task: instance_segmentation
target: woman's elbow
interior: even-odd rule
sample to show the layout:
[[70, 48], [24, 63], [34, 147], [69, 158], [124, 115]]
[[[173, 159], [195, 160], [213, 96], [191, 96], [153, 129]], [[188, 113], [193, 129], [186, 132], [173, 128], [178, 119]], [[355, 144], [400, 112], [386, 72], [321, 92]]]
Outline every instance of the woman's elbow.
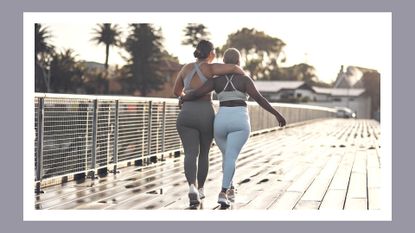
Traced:
[[182, 92], [180, 91], [175, 91], [177, 90], [173, 91], [173, 95], [177, 97], [181, 96]]
[[184, 91], [176, 86], [174, 86], [173, 90], [172, 94], [173, 92], [173, 95], [177, 97], [182, 95], [182, 91]]

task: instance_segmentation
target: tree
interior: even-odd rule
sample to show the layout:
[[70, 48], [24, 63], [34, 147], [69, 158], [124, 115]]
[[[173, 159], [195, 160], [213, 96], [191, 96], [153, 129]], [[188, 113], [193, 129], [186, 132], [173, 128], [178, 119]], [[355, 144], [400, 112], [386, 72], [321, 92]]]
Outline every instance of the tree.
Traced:
[[162, 39], [161, 31], [155, 29], [149, 24], [130, 24], [131, 31], [124, 44], [124, 47], [131, 57], [127, 59], [128, 64], [126, 66], [128, 77], [127, 77], [131, 82], [130, 86], [132, 89], [139, 90], [142, 96], [147, 96], [147, 94], [151, 89], [159, 90], [161, 86], [165, 81], [165, 79], [160, 69], [161, 62], [165, 53], [162, 44], [163, 37]]
[[51, 57], [54, 51], [54, 45], [49, 44], [48, 40], [50, 40], [52, 36], [51, 33], [47, 27], [44, 27], [40, 24], [36, 23], [35, 26], [35, 55], [34, 53], [35, 59], [35, 91], [42, 92], [49, 92], [50, 86], [49, 87], [50, 82], [49, 77], [48, 70]]
[[273, 80], [296, 81], [303, 81], [309, 85], [311, 86], [328, 87], [326, 88], [331, 87], [331, 85], [327, 83], [318, 80], [318, 78], [315, 72], [315, 68], [312, 66], [308, 64], [304, 63], [300, 63], [289, 67], [277, 67], [279, 68], [269, 70], [268, 75], [269, 75], [269, 79]]
[[183, 31], [185, 33], [184, 38], [182, 42], [183, 45], [190, 45], [194, 47], [196, 47], [200, 40], [202, 39], [209, 40], [209, 36], [210, 34], [207, 30], [207, 29], [203, 24], [189, 23]]
[[361, 79], [366, 92], [371, 98], [371, 112], [372, 116], [373, 116], [375, 112], [380, 111], [380, 74], [379, 72], [375, 70], [358, 67], [363, 73], [363, 75]]
[[222, 51], [223, 51], [230, 47], [233, 47], [240, 50], [241, 54], [245, 59], [245, 68], [249, 70], [250, 74], [254, 79], [259, 78], [265, 78], [268, 71], [270, 67], [277, 68], [279, 61], [284, 62], [280, 59], [280, 55], [283, 54], [283, 48], [286, 44], [281, 40], [275, 37], [270, 36], [261, 31], [258, 31], [254, 29], [243, 28], [234, 33], [229, 35], [226, 44], [222, 47]]
[[67, 49], [62, 52], [53, 54], [52, 59], [50, 65], [50, 87], [53, 92], [64, 93], [75, 93], [79, 92], [83, 87], [83, 82], [82, 78], [85, 69], [75, 60], [75, 56], [72, 49]]
[[108, 70], [108, 68], [109, 48], [112, 46], [119, 46], [120, 44], [120, 38], [121, 32], [118, 27], [118, 25], [113, 25], [109, 23], [106, 23], [102, 24], [98, 24], [98, 28], [94, 29], [95, 36], [91, 40], [94, 41], [99, 45], [100, 44], [104, 44], [106, 49], [105, 52], [105, 70]]
[[108, 92], [108, 88], [109, 82], [107, 78], [106, 77], [106, 72], [95, 68], [91, 68], [93, 69], [85, 69], [82, 76], [83, 88], [82, 92], [83, 91], [87, 94], [107, 94]]

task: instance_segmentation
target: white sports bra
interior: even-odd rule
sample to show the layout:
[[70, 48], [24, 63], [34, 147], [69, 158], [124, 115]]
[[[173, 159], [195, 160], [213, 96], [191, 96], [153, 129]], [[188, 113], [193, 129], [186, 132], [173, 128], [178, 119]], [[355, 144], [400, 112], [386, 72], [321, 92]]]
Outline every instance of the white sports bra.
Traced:
[[[230, 78], [226, 75], [224, 76], [227, 78], [227, 82], [225, 86], [221, 92], [217, 93], [218, 100], [221, 102], [223, 101], [236, 100], [240, 100], [247, 101], [249, 96], [248, 94], [240, 91], [236, 89], [232, 82], [233, 74]], [[225, 91], [225, 90], [230, 83], [233, 88], [233, 90], [229, 91]]]
[[201, 71], [198, 63], [194, 63], [194, 67], [192, 71], [187, 75], [186, 76], [183, 80], [184, 86], [184, 91], [186, 94], [193, 90], [190, 86], [190, 84], [196, 72], [198, 74], [199, 78], [200, 79], [202, 83], [204, 83], [208, 80], [203, 74]]

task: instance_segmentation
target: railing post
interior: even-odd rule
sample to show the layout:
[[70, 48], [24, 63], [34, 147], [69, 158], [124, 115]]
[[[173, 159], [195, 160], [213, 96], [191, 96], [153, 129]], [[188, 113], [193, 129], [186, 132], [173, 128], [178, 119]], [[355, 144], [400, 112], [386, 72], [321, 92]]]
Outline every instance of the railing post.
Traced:
[[148, 118], [147, 139], [147, 144], [148, 148], [147, 153], [146, 162], [147, 164], [150, 158], [151, 150], [151, 139], [152, 133], [151, 135], [152, 129], [152, 101], [149, 101], [149, 109]]
[[93, 180], [95, 177], [96, 159], [96, 155], [97, 137], [97, 116], [98, 104], [98, 100], [96, 99], [94, 99], [93, 104], [93, 115], [92, 140], [91, 167], [92, 172], [91, 177]]
[[115, 121], [114, 138], [114, 145], [113, 156], [113, 160], [114, 164], [113, 171], [114, 174], [117, 173], [118, 154], [118, 139], [119, 121], [119, 100], [116, 100], [115, 105]]
[[166, 121], [166, 103], [164, 100], [163, 105], [162, 126], [162, 137], [161, 141], [162, 143], [161, 150], [163, 153], [161, 159], [164, 160], [165, 143], [165, 137]]
[[38, 114], [38, 120], [37, 125], [38, 123], [37, 135], [38, 139], [37, 144], [37, 148], [36, 169], [36, 185], [35, 192], [36, 194], [43, 193], [40, 188], [41, 182], [41, 180], [43, 176], [43, 143], [44, 123], [44, 97], [40, 97], [39, 99]]

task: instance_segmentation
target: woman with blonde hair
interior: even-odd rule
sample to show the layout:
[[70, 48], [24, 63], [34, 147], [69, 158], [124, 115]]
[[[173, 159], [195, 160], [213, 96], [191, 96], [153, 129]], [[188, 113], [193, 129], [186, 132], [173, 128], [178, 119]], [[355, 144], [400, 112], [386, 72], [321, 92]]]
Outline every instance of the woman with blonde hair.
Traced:
[[[250, 121], [246, 102], [248, 99], [248, 95], [254, 99], [260, 106], [275, 116], [281, 128], [286, 125], [286, 121], [282, 115], [275, 109], [268, 102], [257, 90], [251, 78], [241, 74], [230, 72], [229, 74], [223, 75], [209, 80], [201, 87], [187, 94], [180, 99], [185, 102], [199, 98], [214, 90], [217, 94], [218, 99], [220, 103], [220, 107], [214, 121], [214, 135], [215, 141], [222, 153], [223, 157], [223, 161], [222, 165], [223, 171], [222, 187], [218, 198], [218, 202], [222, 208], [230, 207], [230, 203], [228, 199], [229, 192], [232, 185], [232, 180], [235, 172], [236, 162], [238, 156], [242, 148], [248, 140], [250, 133]], [[223, 60], [227, 64], [234, 64], [239, 65], [241, 56], [238, 50], [234, 48], [230, 48], [225, 51]]]
[[[188, 196], [191, 207], [200, 203], [200, 199], [204, 198], [204, 184], [208, 173], [209, 165], [209, 152], [213, 139], [213, 124], [215, 113], [212, 104], [211, 92], [205, 92], [200, 98], [194, 101], [189, 101], [183, 104], [177, 119], [176, 126], [182, 142], [185, 154], [184, 163], [184, 169], [186, 178], [189, 185], [189, 191]], [[194, 53], [197, 62], [184, 65], [178, 75], [174, 87], [174, 94], [180, 98], [182, 96], [202, 86], [206, 81], [211, 80], [214, 75], [222, 75], [228, 73], [233, 73], [244, 74], [244, 72], [238, 65], [232, 64], [226, 64], [212, 63], [215, 57], [215, 51], [212, 43], [202, 39], [198, 44]]]

